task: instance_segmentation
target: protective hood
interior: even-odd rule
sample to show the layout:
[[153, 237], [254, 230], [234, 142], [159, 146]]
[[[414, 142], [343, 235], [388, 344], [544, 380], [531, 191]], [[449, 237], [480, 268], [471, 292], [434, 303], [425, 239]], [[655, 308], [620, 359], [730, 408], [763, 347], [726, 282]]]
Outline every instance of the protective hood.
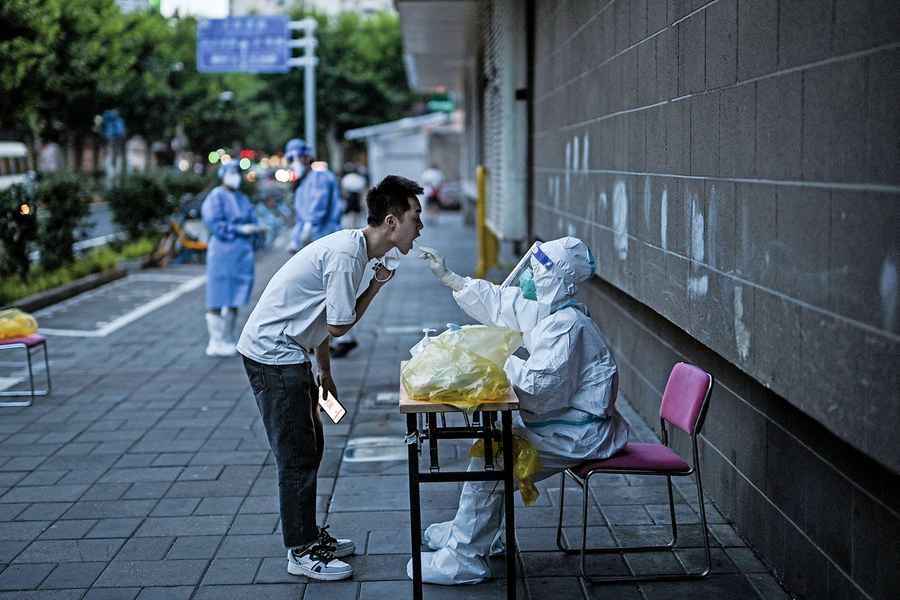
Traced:
[[220, 179], [224, 179], [228, 173], [235, 173], [240, 174], [240, 169], [238, 161], [232, 161], [223, 164], [219, 167], [217, 175]]
[[289, 162], [297, 159], [301, 157], [310, 155], [310, 147], [305, 142], [305, 141], [299, 138], [293, 138], [286, 143], [285, 150], [285, 157]]
[[595, 271], [595, 262], [589, 249], [583, 241], [573, 237], [565, 237], [539, 244], [532, 253], [530, 261], [538, 301], [555, 306], [576, 294], [578, 284], [590, 278]]

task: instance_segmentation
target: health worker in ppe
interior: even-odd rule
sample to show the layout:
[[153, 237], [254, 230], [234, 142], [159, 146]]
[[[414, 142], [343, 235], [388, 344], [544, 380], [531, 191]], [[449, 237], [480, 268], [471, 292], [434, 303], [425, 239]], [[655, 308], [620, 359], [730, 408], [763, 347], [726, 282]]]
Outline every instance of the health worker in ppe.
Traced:
[[294, 253], [310, 242], [341, 229], [341, 220], [344, 210], [344, 206], [336, 176], [321, 163], [312, 164], [311, 148], [301, 139], [296, 138], [290, 140], [285, 147], [285, 157], [288, 161], [295, 176], [294, 191], [295, 224], [292, 234], [289, 250]]
[[[511, 355], [504, 368], [520, 402], [520, 411], [514, 417], [514, 429], [538, 451], [541, 467], [533, 481], [538, 481], [587, 460], [608, 458], [622, 449], [628, 440], [628, 426], [615, 407], [618, 379], [616, 362], [601, 331], [589, 315], [587, 308], [574, 299], [578, 284], [592, 277], [595, 265], [588, 247], [578, 238], [568, 237], [533, 245], [502, 287], [483, 280], [463, 277], [447, 269], [443, 258], [425, 247], [422, 254], [434, 274], [453, 291], [454, 300], [471, 317], [484, 324], [511, 328], [523, 334], [523, 345], [529, 354], [527, 360]], [[491, 574], [485, 557], [503, 548], [500, 537], [503, 506], [502, 484], [495, 482], [465, 482], [454, 520], [429, 526], [423, 540], [432, 551], [422, 553], [422, 573], [424, 582], [448, 585], [480, 582]], [[468, 470], [482, 470], [483, 459], [472, 459]], [[408, 562], [407, 573], [412, 576], [412, 561]]]
[[254, 208], [247, 196], [239, 191], [242, 176], [237, 162], [233, 161], [221, 166], [218, 174], [223, 183], [211, 191], [204, 199], [201, 210], [202, 219], [210, 235], [207, 249], [206, 266], [207, 276], [206, 299], [208, 310], [206, 317], [209, 339], [206, 351], [207, 356], [234, 356], [236, 352], [234, 331], [239, 307], [248, 303], [254, 282], [254, 236], [265, 231], [265, 227], [258, 224]]

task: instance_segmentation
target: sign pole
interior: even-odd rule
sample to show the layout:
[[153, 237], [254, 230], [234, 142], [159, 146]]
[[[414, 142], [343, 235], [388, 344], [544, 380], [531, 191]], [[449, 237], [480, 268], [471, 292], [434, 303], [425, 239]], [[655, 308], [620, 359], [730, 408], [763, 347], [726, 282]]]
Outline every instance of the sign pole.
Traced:
[[316, 97], [315, 70], [318, 60], [314, 53], [317, 43], [314, 33], [318, 26], [316, 20], [308, 17], [301, 20], [290, 22], [289, 27], [293, 30], [300, 30], [303, 37], [289, 42], [289, 46], [302, 48], [302, 56], [295, 58], [291, 58], [288, 63], [290, 67], [304, 67], [304, 131], [306, 143], [310, 146], [313, 156], [316, 156]]

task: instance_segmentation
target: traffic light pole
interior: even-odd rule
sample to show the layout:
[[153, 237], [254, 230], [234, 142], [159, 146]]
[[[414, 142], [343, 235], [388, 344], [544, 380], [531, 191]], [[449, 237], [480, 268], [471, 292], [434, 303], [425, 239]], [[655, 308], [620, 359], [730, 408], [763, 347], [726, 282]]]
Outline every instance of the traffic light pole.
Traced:
[[317, 45], [315, 34], [317, 23], [314, 18], [306, 18], [299, 21], [291, 21], [288, 26], [292, 30], [300, 30], [302, 38], [290, 40], [289, 44], [290, 48], [302, 48], [303, 52], [301, 56], [289, 59], [288, 63], [290, 67], [304, 67], [304, 116], [305, 140], [312, 150], [312, 155], [316, 157], [316, 117], [315, 70], [318, 60], [314, 53]]

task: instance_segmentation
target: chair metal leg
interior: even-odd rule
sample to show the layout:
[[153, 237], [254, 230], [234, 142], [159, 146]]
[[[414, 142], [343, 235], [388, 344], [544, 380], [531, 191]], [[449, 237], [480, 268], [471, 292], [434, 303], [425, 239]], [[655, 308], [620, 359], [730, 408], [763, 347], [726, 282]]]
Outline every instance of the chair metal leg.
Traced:
[[558, 524], [556, 535], [556, 542], [559, 549], [565, 552], [565, 549], [562, 543], [562, 537], [563, 515], [565, 504], [566, 471], [564, 469], [561, 473], [560, 486], [560, 508]]
[[699, 466], [697, 463], [697, 456], [696, 439], [694, 445], [695, 468], [696, 482], [701, 519], [701, 523], [704, 539], [704, 543], [706, 558], [706, 569], [696, 576], [699, 577], [705, 577], [711, 570], [711, 553], [707, 518], [705, 508], [705, 498], [703, 492], [701, 476]]
[[[702, 485], [699, 475], [699, 468], [695, 467], [697, 477], [698, 495], [701, 501], [701, 518], [703, 529], [707, 563], [705, 570], [699, 572], [678, 574], [640, 575], [593, 577], [587, 574], [586, 559], [587, 554], [621, 554], [669, 551], [674, 551], [677, 541], [677, 524], [671, 478], [666, 475], [672, 533], [672, 539], [664, 545], [636, 546], [621, 546], [597, 548], [587, 548], [586, 540], [587, 534], [587, 517], [589, 486], [589, 478], [581, 480], [573, 475], [573, 479], [581, 486], [584, 494], [582, 502], [582, 548], [574, 549], [563, 543], [561, 533], [563, 517], [565, 477], [567, 471], [563, 471], [560, 501], [560, 515], [557, 532], [557, 546], [566, 554], [580, 554], [580, 574], [587, 581], [594, 583], [650, 582], [674, 581], [704, 578], [711, 571], [711, 555], [705, 510], [703, 503]], [[613, 527], [608, 523], [611, 532]]]
[[46, 392], [48, 396], [51, 392], [52, 388], [50, 372], [49, 364], [48, 349], [48, 345], [46, 343], [42, 344], [43, 348], [45, 367], [45, 372], [47, 381], [47, 385]]

